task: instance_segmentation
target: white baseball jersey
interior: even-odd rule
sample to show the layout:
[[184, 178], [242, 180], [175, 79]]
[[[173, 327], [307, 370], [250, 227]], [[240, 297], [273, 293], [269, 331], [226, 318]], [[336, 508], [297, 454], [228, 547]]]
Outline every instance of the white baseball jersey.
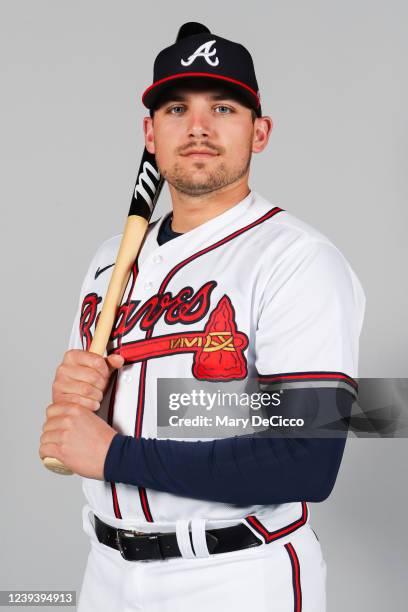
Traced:
[[[358, 342], [364, 314], [365, 298], [360, 282], [342, 254], [324, 235], [289, 213], [273, 205], [254, 191], [226, 212], [159, 246], [157, 237], [162, 218], [149, 226], [148, 234], [129, 281], [108, 347], [109, 351], [120, 346], [128, 361], [106, 394], [98, 414], [123, 435], [157, 438], [156, 401], [158, 378], [192, 378], [216, 382], [219, 389], [224, 381], [266, 376], [288, 386], [342, 386], [354, 391], [358, 365]], [[241, 506], [177, 496], [156, 490], [83, 478], [83, 489], [88, 503], [84, 508], [84, 521], [91, 510], [103, 520], [114, 526], [145, 531], [157, 531], [180, 520], [205, 519], [207, 529], [222, 527], [243, 522], [268, 543], [291, 533], [309, 521], [307, 501], [278, 504]], [[89, 348], [121, 239], [119, 235], [105, 241], [95, 254], [83, 283], [69, 345], [73, 348]], [[223, 346], [233, 341], [236, 350], [203, 351], [204, 339], [210, 335]]]

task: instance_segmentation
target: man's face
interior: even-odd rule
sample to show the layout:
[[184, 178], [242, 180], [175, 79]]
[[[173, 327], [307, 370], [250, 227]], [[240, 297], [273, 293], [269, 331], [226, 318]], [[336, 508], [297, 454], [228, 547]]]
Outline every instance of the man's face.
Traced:
[[150, 152], [154, 153], [161, 174], [175, 189], [191, 196], [199, 196], [220, 189], [237, 181], [248, 173], [254, 140], [254, 125], [251, 110], [236, 100], [228, 90], [194, 87], [189, 86], [172, 89], [171, 96], [154, 112], [154, 118], [145, 118], [145, 134], [146, 146]]

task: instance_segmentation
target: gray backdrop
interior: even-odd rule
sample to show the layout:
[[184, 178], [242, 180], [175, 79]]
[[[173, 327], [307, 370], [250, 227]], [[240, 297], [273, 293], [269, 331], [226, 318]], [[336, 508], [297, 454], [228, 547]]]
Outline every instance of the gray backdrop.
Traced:
[[[62, 478], [44, 470], [38, 458], [38, 442], [55, 370], [65, 350], [83, 276], [96, 247], [105, 239], [122, 231], [143, 145], [141, 93], [150, 82], [155, 54], [173, 41], [181, 22], [200, 19], [218, 34], [244, 43], [253, 53], [265, 111], [272, 116], [275, 125], [268, 151], [254, 159], [251, 186], [267, 198], [318, 228], [341, 249], [360, 278], [367, 295], [367, 312], [361, 340], [360, 376], [407, 377], [407, 289], [406, 272], [407, 182], [405, 168], [407, 128], [407, 5], [401, 1], [345, 0], [341, 2], [253, 1], [246, 5], [216, 0], [143, 3], [135, 1], [69, 0], [0, 0], [1, 134], [2, 275], [3, 279], [2, 325], [1, 446], [3, 472], [1, 514], [1, 589], [80, 589], [89, 544], [81, 529], [82, 494], [79, 477]], [[329, 611], [382, 611], [392, 605], [393, 612], [405, 611], [407, 558], [406, 495], [405, 467], [408, 457], [406, 440], [364, 440], [350, 438], [334, 492], [324, 504], [311, 504], [312, 524], [318, 533], [328, 565]], [[167, 190], [161, 198], [160, 212], [170, 207]]]

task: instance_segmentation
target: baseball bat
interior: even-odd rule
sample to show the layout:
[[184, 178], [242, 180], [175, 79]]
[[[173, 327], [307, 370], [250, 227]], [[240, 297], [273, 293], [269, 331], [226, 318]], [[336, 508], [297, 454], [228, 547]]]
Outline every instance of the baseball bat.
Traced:
[[[134, 264], [145, 238], [149, 222], [161, 191], [164, 181], [159, 172], [154, 155], [148, 152], [145, 147], [142, 157], [131, 202], [127, 220], [118, 253], [102, 308], [89, 351], [103, 356], [112, 331], [118, 307], [121, 303]], [[204, 25], [194, 22], [190, 22], [183, 25], [178, 32], [176, 42], [188, 36], [199, 33], [209, 31]], [[72, 471], [56, 458], [45, 457], [41, 460], [46, 468], [56, 473], [64, 475], [73, 475]]]

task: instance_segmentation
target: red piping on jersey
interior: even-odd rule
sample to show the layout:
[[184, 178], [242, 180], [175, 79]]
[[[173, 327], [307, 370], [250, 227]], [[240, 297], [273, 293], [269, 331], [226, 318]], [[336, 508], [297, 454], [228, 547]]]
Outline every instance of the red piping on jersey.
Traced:
[[238, 85], [243, 88], [250, 92], [256, 99], [258, 108], [260, 105], [260, 99], [258, 93], [250, 87], [244, 83], [240, 81], [233, 78], [211, 73], [201, 72], [187, 72], [185, 73], [177, 73], [177, 74], [162, 78], [155, 82], [146, 89], [142, 96], [142, 102], [145, 106], [145, 98], [148, 93], [153, 89], [159, 85], [172, 80], [185, 77], [206, 77], [218, 79]]
[[246, 517], [245, 521], [253, 527], [264, 538], [266, 543], [269, 543], [285, 536], [295, 531], [306, 523], [308, 515], [308, 508], [307, 504], [304, 500], [302, 503], [302, 513], [301, 518], [284, 527], [272, 532], [271, 532], [253, 515]]
[[[108, 425], [112, 426], [115, 399], [117, 387], [118, 373], [117, 369], [114, 374], [108, 412], [107, 421]], [[111, 482], [111, 489], [113, 505], [114, 513], [116, 518], [122, 518], [117, 495], [116, 487], [115, 483]]]
[[141, 504], [147, 521], [150, 522], [154, 522], [153, 519], [150, 509], [149, 503], [147, 498], [147, 494], [145, 488], [141, 487], [138, 488], [139, 492], [139, 495]]
[[255, 221], [241, 229], [236, 231], [210, 246], [198, 252], [176, 265], [168, 274], [165, 278], [158, 292], [162, 293], [165, 289], [169, 281], [179, 269], [200, 256], [222, 245], [263, 222], [278, 213], [284, 210], [278, 207], [275, 207], [267, 213]]
[[299, 559], [297, 554], [292, 544], [288, 542], [285, 546], [289, 556], [292, 568], [292, 582], [294, 594], [294, 612], [301, 612], [302, 608], [302, 592], [301, 587], [300, 564]]

